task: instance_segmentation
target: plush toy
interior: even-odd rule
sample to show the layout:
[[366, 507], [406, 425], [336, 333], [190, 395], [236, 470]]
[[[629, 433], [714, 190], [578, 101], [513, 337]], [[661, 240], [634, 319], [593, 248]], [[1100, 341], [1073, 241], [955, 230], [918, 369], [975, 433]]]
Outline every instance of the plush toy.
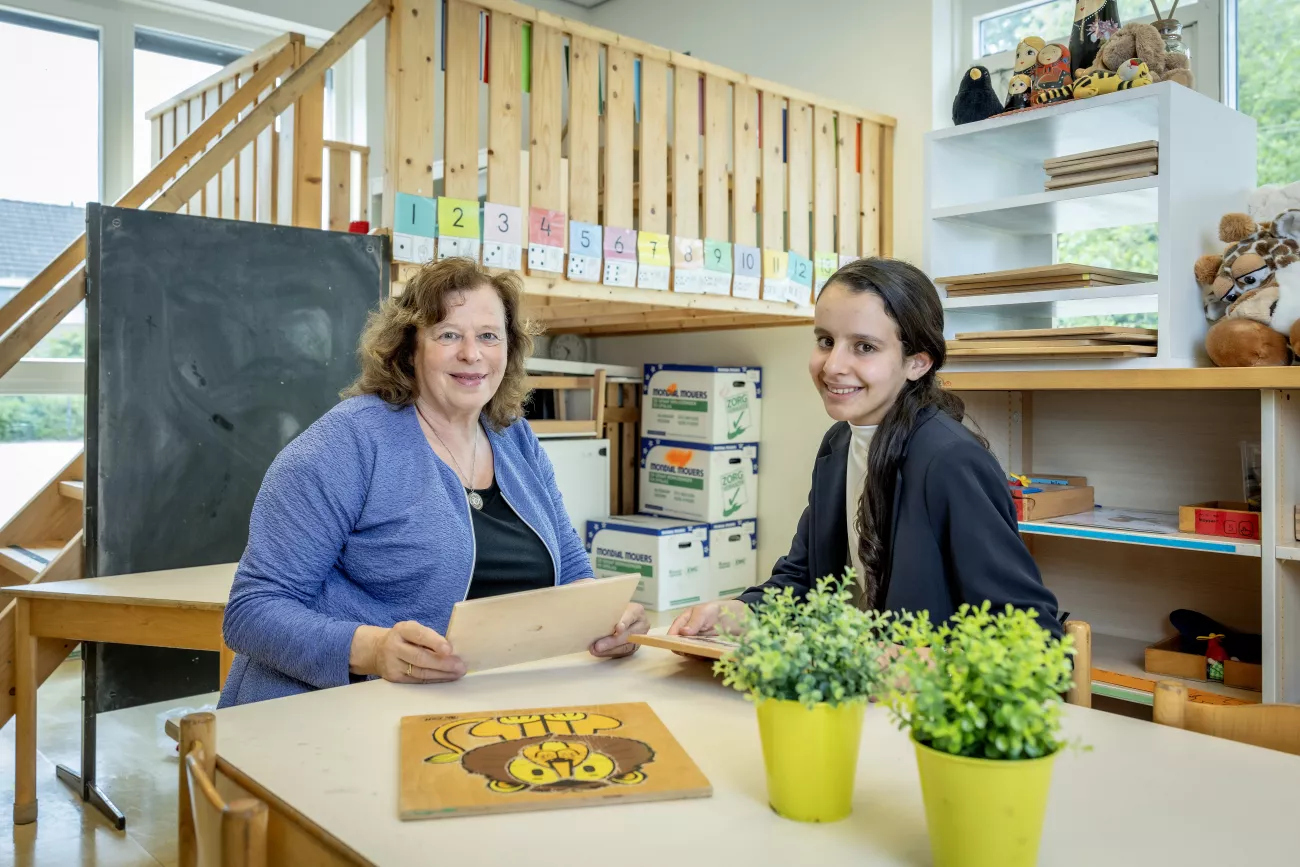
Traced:
[[1259, 187], [1248, 197], [1246, 210], [1250, 217], [1258, 222], [1267, 220], [1287, 210], [1300, 208], [1300, 180], [1284, 186], [1268, 184]]
[[1153, 82], [1147, 65], [1135, 59], [1123, 63], [1117, 73], [1103, 70], [1085, 71], [1074, 81], [1073, 96], [1077, 100], [1147, 85]]
[[1222, 255], [1201, 256], [1194, 265], [1195, 277], [1202, 287], [1205, 316], [1214, 323], [1207, 332], [1205, 349], [1216, 366], [1232, 367], [1286, 365], [1300, 344], [1300, 268], [1300, 209], [1281, 213], [1275, 221], [1258, 223], [1246, 214], [1230, 213], [1222, 218], [1218, 237], [1229, 246]]
[[964, 76], [954, 100], [952, 112], [954, 125], [959, 125], [984, 120], [1002, 112], [1002, 106], [993, 87], [987, 68], [978, 65], [970, 68]]
[[1136, 59], [1148, 66], [1153, 82], [1174, 81], [1190, 88], [1194, 85], [1188, 58], [1182, 54], [1166, 52], [1163, 38], [1153, 25], [1142, 23], [1131, 23], [1122, 26], [1113, 36], [1104, 43], [1090, 66], [1082, 71], [1117, 71], [1127, 60]]
[[1074, 70], [1085, 70], [1091, 67], [1104, 44], [1121, 29], [1117, 0], [1077, 0], [1069, 45], [1070, 56], [1075, 64]]
[[1070, 62], [1069, 48], [1058, 43], [1053, 43], [1045, 46], [1038, 51], [1033, 84], [1033, 100], [1036, 105], [1047, 105], [1071, 99], [1073, 84]]

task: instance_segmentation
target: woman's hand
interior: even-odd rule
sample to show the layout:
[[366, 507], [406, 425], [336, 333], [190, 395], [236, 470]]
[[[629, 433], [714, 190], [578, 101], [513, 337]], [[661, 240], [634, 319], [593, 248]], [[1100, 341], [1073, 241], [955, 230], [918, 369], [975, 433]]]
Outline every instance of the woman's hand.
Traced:
[[639, 645], [626, 641], [629, 634], [646, 634], [650, 626], [642, 605], [631, 602], [611, 635], [599, 639], [591, 645], [590, 651], [593, 656], [604, 658], [622, 657], [634, 653]]
[[690, 608], [678, 616], [668, 630], [668, 635], [680, 635], [688, 637], [704, 637], [736, 631], [748, 608], [744, 603], [736, 600], [728, 600], [723, 602], [712, 602]]
[[354, 635], [350, 658], [350, 671], [357, 674], [376, 675], [391, 682], [402, 683], [423, 683], [455, 681], [465, 675], [465, 664], [455, 655], [451, 644], [434, 630], [414, 621], [402, 621], [389, 629], [367, 626], [359, 627]]

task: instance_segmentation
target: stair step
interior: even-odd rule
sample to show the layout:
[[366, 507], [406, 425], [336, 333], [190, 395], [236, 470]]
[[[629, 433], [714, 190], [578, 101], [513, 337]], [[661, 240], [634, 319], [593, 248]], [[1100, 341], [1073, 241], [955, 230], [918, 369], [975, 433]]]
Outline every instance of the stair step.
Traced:
[[84, 500], [84, 481], [77, 480], [75, 481], [63, 481], [59, 483], [59, 489], [61, 494], [66, 497], [77, 500]]
[[29, 546], [11, 545], [0, 549], [0, 566], [30, 581], [56, 557], [64, 546], [60, 543], [51, 541]]

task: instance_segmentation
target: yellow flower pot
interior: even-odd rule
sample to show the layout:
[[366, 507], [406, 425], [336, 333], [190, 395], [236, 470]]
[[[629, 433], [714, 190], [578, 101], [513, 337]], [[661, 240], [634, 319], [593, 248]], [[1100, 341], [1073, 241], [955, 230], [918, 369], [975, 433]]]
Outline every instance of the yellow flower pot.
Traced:
[[1032, 867], [1036, 864], [1055, 755], [1025, 760], [995, 760], [954, 756], [913, 741], [916, 753], [933, 859], [935, 867]]
[[810, 710], [795, 701], [762, 700], [756, 705], [767, 778], [769, 802], [774, 811], [785, 818], [808, 822], [835, 822], [851, 814], [856, 766], [866, 703], [863, 699], [835, 705], [819, 704]]

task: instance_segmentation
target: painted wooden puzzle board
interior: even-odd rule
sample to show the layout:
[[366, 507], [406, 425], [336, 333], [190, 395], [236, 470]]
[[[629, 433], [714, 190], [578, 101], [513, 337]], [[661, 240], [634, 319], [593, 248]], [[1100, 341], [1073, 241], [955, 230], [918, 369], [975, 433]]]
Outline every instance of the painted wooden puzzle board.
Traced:
[[528, 811], [712, 796], [711, 784], [645, 702], [581, 707], [518, 710], [402, 717], [400, 734], [399, 815], [403, 820]]

